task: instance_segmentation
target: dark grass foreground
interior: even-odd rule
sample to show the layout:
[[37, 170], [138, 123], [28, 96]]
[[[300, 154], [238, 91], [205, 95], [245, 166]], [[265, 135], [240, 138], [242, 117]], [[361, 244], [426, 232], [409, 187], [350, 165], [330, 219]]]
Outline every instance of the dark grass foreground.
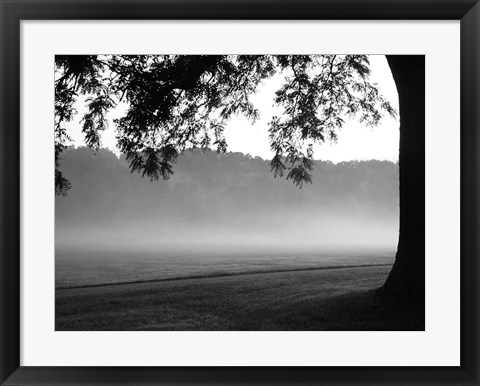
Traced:
[[375, 289], [381, 287], [391, 267], [382, 266], [294, 272], [268, 273], [171, 281], [61, 290], [56, 290], [56, 330], [277, 330], [424, 330], [424, 308], [421, 302], [399, 302], [387, 297]]

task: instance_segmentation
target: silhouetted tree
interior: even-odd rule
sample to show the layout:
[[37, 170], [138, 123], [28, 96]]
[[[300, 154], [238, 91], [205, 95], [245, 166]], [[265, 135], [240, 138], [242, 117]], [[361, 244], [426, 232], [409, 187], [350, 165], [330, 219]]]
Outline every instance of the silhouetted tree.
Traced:
[[[100, 134], [106, 127], [105, 113], [119, 100], [126, 100], [129, 107], [125, 116], [115, 121], [119, 148], [127, 156], [131, 168], [153, 179], [168, 178], [173, 172], [172, 163], [181, 150], [191, 147], [207, 148], [214, 144], [218, 152], [226, 152], [227, 146], [223, 133], [226, 122], [232, 115], [242, 113], [253, 121], [260, 115], [249, 99], [261, 81], [270, 77], [277, 72], [285, 72], [285, 82], [276, 94], [275, 102], [285, 109], [281, 117], [273, 117], [269, 127], [271, 147], [275, 154], [270, 164], [276, 176], [284, 176], [298, 185], [311, 181], [311, 173], [314, 142], [335, 141], [338, 129], [343, 125], [345, 116], [359, 116], [361, 121], [369, 125], [377, 125], [382, 116], [382, 110], [395, 115], [393, 108], [379, 93], [376, 87], [368, 81], [369, 69], [367, 56], [356, 55], [264, 56], [181, 56], [56, 56], [56, 64], [60, 74], [56, 82], [56, 140], [57, 158], [68, 139], [63, 123], [73, 117], [75, 96], [80, 93], [89, 95], [88, 110], [83, 119], [86, 145], [96, 149], [100, 144]], [[65, 192], [68, 187], [58, 179], [57, 193]]]
[[425, 60], [425, 56], [391, 55], [386, 56], [396, 85], [399, 97], [400, 127], [399, 167], [400, 175], [400, 227], [398, 247], [394, 266], [385, 284], [384, 288], [391, 293], [424, 300], [425, 288]]
[[[152, 179], [169, 178], [173, 172], [172, 163], [181, 151], [190, 147], [208, 148], [214, 144], [218, 152], [225, 152], [227, 147], [223, 133], [225, 124], [233, 114], [243, 114], [252, 120], [258, 119], [258, 112], [249, 100], [261, 81], [270, 77], [277, 72], [285, 72], [285, 82], [276, 93], [275, 103], [283, 107], [283, 115], [272, 118], [269, 128], [271, 148], [275, 154], [270, 165], [275, 176], [285, 176], [299, 186], [310, 181], [313, 164], [313, 143], [329, 140], [335, 141], [337, 130], [343, 126], [343, 116], [356, 116], [367, 125], [377, 125], [385, 112], [395, 116], [395, 111], [369, 80], [370, 71], [368, 57], [363, 55], [265, 55], [201, 56], [169, 55], [165, 56], [56, 56], [56, 65], [59, 75], [56, 81], [55, 120], [56, 194], [64, 194], [70, 186], [59, 169], [58, 159], [68, 140], [64, 123], [73, 117], [75, 98], [80, 94], [90, 95], [88, 110], [82, 121], [86, 144], [94, 149], [100, 146], [100, 132], [106, 128], [105, 113], [119, 101], [126, 101], [129, 106], [125, 116], [115, 121], [119, 148], [126, 156], [132, 171], [138, 171]], [[399, 92], [400, 108], [400, 235], [396, 263], [384, 288], [397, 294], [422, 295], [424, 290], [424, 260], [422, 218], [423, 187], [424, 143], [424, 58], [415, 56], [386, 56]]]

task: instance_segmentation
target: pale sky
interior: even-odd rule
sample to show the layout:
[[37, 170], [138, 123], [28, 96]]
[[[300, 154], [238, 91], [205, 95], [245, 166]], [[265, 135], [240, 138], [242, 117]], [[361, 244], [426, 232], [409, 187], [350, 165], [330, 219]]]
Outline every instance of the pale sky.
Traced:
[[[399, 140], [399, 121], [386, 115], [378, 127], [367, 127], [359, 123], [358, 119], [351, 120], [345, 119], [345, 123], [342, 129], [338, 134], [338, 140], [336, 144], [328, 142], [315, 146], [314, 159], [329, 160], [336, 163], [342, 161], [380, 159], [398, 162]], [[225, 135], [229, 152], [240, 152], [254, 156], [259, 156], [265, 159], [271, 159], [273, 155], [269, 148], [268, 135], [268, 125], [272, 116], [279, 113], [278, 108], [273, 107], [274, 94], [283, 80], [279, 75], [267, 81], [258, 88], [257, 94], [252, 97], [253, 104], [260, 112], [260, 118], [254, 125], [242, 116], [233, 117], [225, 129]], [[372, 72], [370, 78], [370, 82], [377, 83], [380, 91], [398, 112], [398, 94], [391, 73], [384, 55], [373, 55], [369, 57]], [[109, 128], [101, 134], [102, 146], [110, 149], [118, 155], [119, 151], [116, 146], [114, 118], [119, 118], [123, 115], [125, 106], [119, 106], [108, 113]], [[78, 113], [71, 122], [67, 123], [67, 131], [76, 147], [84, 145], [84, 135], [81, 131], [82, 127], [80, 121], [86, 109], [84, 99], [77, 103], [76, 109]]]

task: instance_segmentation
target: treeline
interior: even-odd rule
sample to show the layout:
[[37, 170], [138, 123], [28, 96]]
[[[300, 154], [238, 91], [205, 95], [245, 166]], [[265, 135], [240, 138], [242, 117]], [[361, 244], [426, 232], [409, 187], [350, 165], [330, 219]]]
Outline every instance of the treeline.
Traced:
[[362, 227], [362, 221], [385, 221], [395, 227], [398, 222], [398, 165], [387, 161], [370, 161], [334, 163], [316, 160], [313, 172], [313, 184], [307, 184], [301, 189], [283, 178], [274, 178], [268, 160], [239, 153], [218, 154], [212, 151], [189, 150], [181, 154], [174, 166], [174, 175], [168, 180], [151, 181], [136, 173], [131, 173], [124, 156], [119, 157], [105, 148], [94, 153], [88, 148], [71, 148], [62, 152], [61, 169], [73, 185], [66, 197], [56, 197], [56, 218], [57, 234], [68, 231], [82, 232], [81, 228], [100, 229], [118, 228], [122, 224], [133, 232], [139, 231], [145, 233], [145, 229], [176, 229], [184, 234], [192, 234], [213, 229], [228, 229], [237, 234], [247, 227], [255, 228], [257, 233], [280, 234], [282, 230], [302, 226], [313, 227], [320, 222], [327, 228], [337, 220], [341, 223], [353, 218], [358, 219], [355, 226]]

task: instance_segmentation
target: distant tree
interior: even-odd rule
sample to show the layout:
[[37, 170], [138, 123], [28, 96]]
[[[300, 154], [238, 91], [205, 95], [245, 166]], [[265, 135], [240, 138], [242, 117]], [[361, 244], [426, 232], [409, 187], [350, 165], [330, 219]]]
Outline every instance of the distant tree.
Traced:
[[[271, 149], [275, 152], [270, 166], [276, 176], [285, 176], [299, 186], [310, 181], [313, 164], [313, 144], [330, 140], [334, 141], [345, 116], [357, 117], [367, 125], [378, 125], [384, 112], [395, 116], [395, 111], [369, 80], [370, 71], [368, 57], [364, 55], [275, 55], [250, 56], [246, 55], [218, 56], [169, 55], [165, 56], [56, 56], [57, 78], [55, 82], [55, 153], [56, 157], [55, 184], [56, 194], [65, 194], [71, 185], [59, 170], [59, 158], [69, 139], [63, 123], [73, 118], [75, 100], [79, 94], [89, 95], [88, 110], [83, 119], [83, 128], [86, 144], [94, 149], [100, 147], [100, 133], [108, 125], [104, 115], [119, 101], [126, 101], [129, 106], [125, 116], [115, 121], [119, 148], [126, 156], [132, 170], [152, 179], [169, 178], [173, 172], [172, 163], [181, 151], [190, 147], [208, 148], [214, 144], [218, 152], [225, 153], [227, 146], [223, 133], [226, 122], [234, 114], [243, 114], [253, 121], [258, 118], [258, 112], [249, 100], [261, 81], [279, 72], [286, 73], [285, 82], [276, 93], [275, 102], [283, 108], [283, 115], [272, 118], [269, 128]], [[424, 56], [394, 56], [386, 55], [399, 93], [400, 109], [400, 237], [396, 261], [385, 288], [392, 292], [404, 294], [424, 295], [424, 229], [422, 225], [421, 205], [424, 188], [424, 71]]]
[[[305, 213], [309, 211], [336, 213], [340, 216], [355, 212], [374, 218], [390, 218], [398, 215], [398, 167], [389, 161], [354, 161], [335, 164], [323, 161], [314, 161], [313, 178], [321, 182], [301, 191], [286, 181], [270, 178], [269, 161], [259, 157], [249, 158], [246, 154], [229, 152], [219, 155], [211, 150], [203, 151], [199, 149], [185, 151], [181, 153], [175, 166], [176, 173], [169, 182], [153, 184], [136, 173], [130, 173], [124, 156], [118, 158], [111, 150], [101, 148], [94, 153], [86, 147], [66, 149], [62, 154], [62, 168], [74, 186], [66, 198], [58, 198], [57, 206], [66, 218], [79, 215], [96, 216], [91, 220], [96, 222], [99, 217], [116, 216], [128, 209], [134, 212], [140, 211], [143, 206], [147, 209], [146, 214], [156, 218], [171, 208], [182, 208], [188, 204], [183, 199], [194, 203], [202, 197], [202, 208], [195, 208], [209, 213], [222, 212], [222, 201], [229, 200], [234, 208], [253, 207], [262, 211], [273, 212], [289, 209]], [[179, 197], [180, 191], [186, 191], [187, 197]], [[108, 205], [116, 205], [111, 214]], [[78, 210], [69, 206], [79, 204]], [[226, 198], [226, 191], [230, 192]]]

